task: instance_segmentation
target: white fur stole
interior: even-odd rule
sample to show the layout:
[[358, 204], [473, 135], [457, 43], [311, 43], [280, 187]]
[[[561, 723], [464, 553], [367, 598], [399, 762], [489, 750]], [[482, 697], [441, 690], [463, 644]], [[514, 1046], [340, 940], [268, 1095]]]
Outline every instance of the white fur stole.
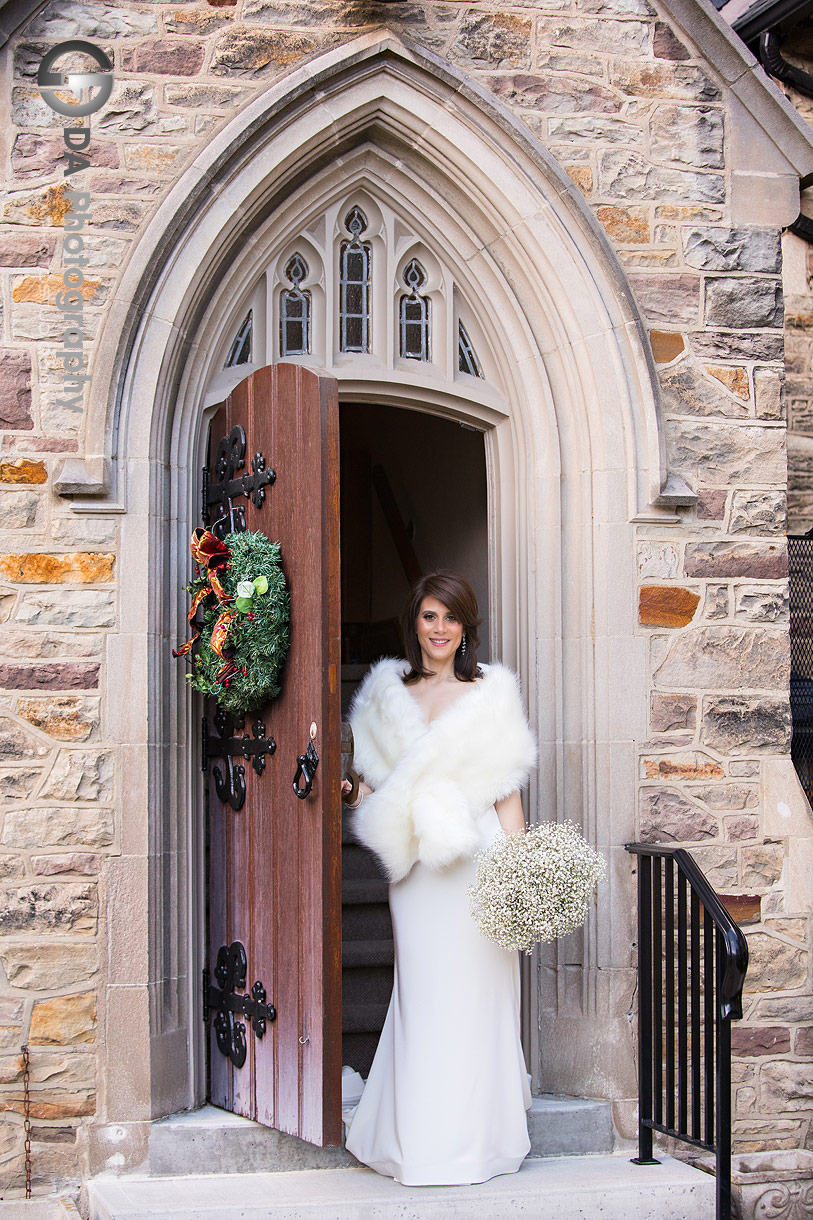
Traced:
[[427, 725], [422, 709], [401, 680], [408, 667], [405, 662], [386, 657], [373, 666], [355, 696], [349, 716], [354, 735], [356, 768], [375, 791], [364, 799], [354, 815], [353, 830], [358, 840], [377, 854], [393, 882], [406, 876], [416, 861], [437, 870], [474, 854], [479, 845], [478, 818], [499, 800], [523, 786], [536, 759], [536, 748], [527, 723], [515, 674], [501, 664], [482, 665], [483, 679], [468, 685], [456, 702]]

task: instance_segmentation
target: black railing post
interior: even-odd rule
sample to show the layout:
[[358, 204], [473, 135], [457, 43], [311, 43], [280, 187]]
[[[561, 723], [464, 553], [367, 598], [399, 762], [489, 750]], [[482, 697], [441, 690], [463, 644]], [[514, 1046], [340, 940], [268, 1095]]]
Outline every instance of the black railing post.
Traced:
[[641, 857], [638, 862], [638, 966], [639, 994], [638, 998], [639, 1030], [639, 1156], [632, 1161], [638, 1164], [659, 1164], [653, 1157], [653, 1130], [647, 1123], [652, 1121], [653, 1034], [652, 1025], [652, 862], [650, 857]]
[[742, 1017], [741, 995], [748, 964], [746, 939], [689, 853], [682, 848], [630, 843], [626, 849], [638, 858], [638, 906], [639, 1156], [633, 1160], [639, 1164], [658, 1164], [652, 1153], [655, 1131], [716, 1155], [716, 1220], [732, 1220], [731, 1180], [732, 1126], [731, 1087], [731, 1021]]

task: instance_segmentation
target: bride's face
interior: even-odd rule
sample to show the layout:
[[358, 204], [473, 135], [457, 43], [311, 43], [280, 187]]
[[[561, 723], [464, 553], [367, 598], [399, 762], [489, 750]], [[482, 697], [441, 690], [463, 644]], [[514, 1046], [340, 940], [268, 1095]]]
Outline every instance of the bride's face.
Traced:
[[417, 617], [416, 630], [423, 658], [428, 667], [434, 670], [439, 663], [452, 659], [462, 641], [463, 627], [446, 605], [432, 597], [424, 597]]

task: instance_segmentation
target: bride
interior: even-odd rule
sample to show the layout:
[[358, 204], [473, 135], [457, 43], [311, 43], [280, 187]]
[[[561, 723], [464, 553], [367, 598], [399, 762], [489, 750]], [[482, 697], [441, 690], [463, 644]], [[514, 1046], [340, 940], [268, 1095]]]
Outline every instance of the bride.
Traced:
[[477, 665], [478, 604], [469, 583], [453, 573], [440, 570], [417, 581], [402, 618], [405, 662], [385, 657], [371, 669], [357, 693], [350, 714], [357, 766], [363, 777], [354, 808], [354, 833], [380, 858], [389, 876], [395, 955], [393, 995], [364, 1092], [350, 1122], [346, 1147], [362, 1162], [406, 1185], [472, 1184], [518, 1169], [529, 1149], [525, 1112], [531, 1101], [520, 1037], [518, 956], [484, 939], [471, 917], [467, 890], [475, 875], [474, 856], [500, 833], [525, 833], [520, 792], [537, 753], [524, 716], [516, 676], [500, 664]]

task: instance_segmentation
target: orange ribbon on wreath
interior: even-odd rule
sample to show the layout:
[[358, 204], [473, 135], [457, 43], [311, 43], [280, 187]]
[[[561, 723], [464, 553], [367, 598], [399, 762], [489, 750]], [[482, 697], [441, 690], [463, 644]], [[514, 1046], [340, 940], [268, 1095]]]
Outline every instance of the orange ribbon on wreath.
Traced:
[[[197, 617], [203, 604], [213, 597], [218, 604], [226, 607], [233, 599], [222, 587], [219, 572], [228, 566], [231, 556], [229, 548], [209, 530], [199, 527], [193, 531], [190, 543], [190, 550], [194, 560], [203, 570], [209, 584], [195, 594], [187, 617], [194, 634], [177, 650], [172, 649], [172, 655], [178, 658], [190, 652], [199, 639], [204, 623]], [[235, 612], [226, 608], [220, 614], [212, 630], [211, 643], [212, 650], [226, 662], [217, 675], [217, 681], [222, 681], [236, 671], [226, 652], [228, 631], [235, 616]]]

